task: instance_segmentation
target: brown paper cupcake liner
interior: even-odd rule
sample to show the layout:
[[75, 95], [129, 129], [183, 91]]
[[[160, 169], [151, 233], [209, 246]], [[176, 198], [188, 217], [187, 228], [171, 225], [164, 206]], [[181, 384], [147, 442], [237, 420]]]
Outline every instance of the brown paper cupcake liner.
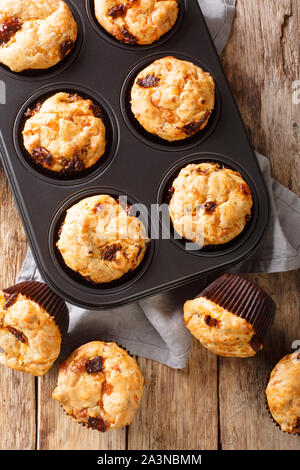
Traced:
[[69, 312], [66, 303], [60, 298], [44, 283], [36, 281], [26, 281], [10, 287], [3, 290], [4, 293], [12, 295], [20, 293], [29, 299], [37, 303], [46, 310], [49, 315], [54, 318], [54, 320], [60, 331], [62, 338], [66, 336], [69, 324]]
[[271, 326], [274, 320], [276, 308], [275, 304], [271, 297], [259, 286], [252, 282], [235, 274], [226, 273], [220, 277], [202, 291], [197, 297], [204, 297], [219, 305], [228, 311], [244, 319], [253, 326], [256, 334], [251, 344], [254, 349], [259, 349], [263, 341], [268, 330]]

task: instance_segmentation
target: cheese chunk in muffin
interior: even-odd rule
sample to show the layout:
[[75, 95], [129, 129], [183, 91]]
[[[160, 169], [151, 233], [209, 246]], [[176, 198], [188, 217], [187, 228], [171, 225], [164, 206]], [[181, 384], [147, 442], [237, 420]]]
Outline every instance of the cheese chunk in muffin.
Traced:
[[130, 271], [136, 269], [144, 258], [148, 241], [143, 223], [136, 217], [130, 216], [124, 208], [113, 198], [108, 195], [98, 195], [83, 199], [68, 210], [61, 229], [57, 246], [67, 266], [89, 280], [98, 283], [106, 283], [118, 279]]
[[181, 170], [178, 176], [174, 181], [170, 191], [172, 196], [169, 205], [170, 216], [177, 233], [185, 239], [193, 241], [200, 246], [226, 244], [240, 234], [251, 217], [251, 211], [253, 204], [250, 188], [239, 173], [230, 169], [221, 167], [218, 163], [201, 163], [199, 164], [190, 164]]
[[176, 0], [95, 0], [95, 15], [101, 26], [109, 33], [122, 42], [132, 45], [136, 44], [145, 45], [153, 43], [170, 30], [176, 22], [178, 14], [178, 4]]
[[36, 0], [1, 0], [0, 5], [0, 62], [8, 67], [15, 72], [19, 72], [29, 69], [47, 69], [53, 66], [66, 57], [73, 48], [77, 39], [78, 27], [76, 22], [69, 8], [66, 3], [60, 0], [48, 0], [44, 1]]
[[106, 131], [100, 107], [88, 99], [83, 99], [80, 95], [63, 92], [59, 92], [42, 102], [37, 103], [34, 109], [29, 109], [26, 114], [27, 118], [22, 134], [24, 146], [36, 164], [56, 173], [71, 174], [80, 172], [95, 165], [105, 152], [106, 142]]
[[10, 295], [5, 292], [0, 291], [0, 363], [16, 370], [32, 374], [36, 376], [41, 376], [48, 372], [59, 355], [61, 346], [61, 333], [53, 317], [42, 307], [38, 303], [19, 293]]
[[140, 405], [144, 384], [144, 379], [135, 359], [130, 356], [127, 352], [114, 343], [107, 343], [99, 341], [94, 341], [83, 345], [74, 351], [60, 366], [57, 385], [52, 396], [61, 403], [66, 413], [76, 422], [84, 424], [89, 428], [104, 432], [129, 425]]
[[274, 419], [278, 424], [282, 431], [292, 434], [300, 434], [300, 352], [299, 350], [291, 354], [287, 355], [279, 361], [271, 373], [268, 385], [267, 384], [266, 393], [267, 399], [270, 411]]
[[165, 57], [157, 60], [140, 72], [135, 79], [131, 92], [131, 106], [133, 114], [146, 131], [170, 142], [185, 139], [194, 135], [206, 126], [214, 108], [215, 98], [215, 86], [213, 77], [191, 62], [180, 60], [173, 57]]

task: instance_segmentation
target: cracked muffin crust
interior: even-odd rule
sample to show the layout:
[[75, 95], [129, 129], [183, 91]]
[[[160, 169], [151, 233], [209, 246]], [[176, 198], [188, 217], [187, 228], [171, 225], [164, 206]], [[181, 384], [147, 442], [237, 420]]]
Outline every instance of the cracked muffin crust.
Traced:
[[128, 272], [136, 269], [144, 258], [148, 241], [143, 223], [136, 217], [130, 216], [116, 200], [108, 195], [97, 195], [82, 200], [68, 210], [61, 229], [57, 246], [67, 266], [89, 280], [98, 283], [106, 283], [118, 279]]
[[171, 57], [165, 57], [157, 60], [140, 72], [137, 76], [131, 91], [131, 106], [133, 114], [139, 122], [148, 132], [156, 135], [163, 139], [171, 142], [188, 138], [197, 133], [206, 126], [214, 107], [215, 97], [215, 84], [211, 75], [192, 63]]
[[38, 103], [33, 110], [29, 109], [26, 113], [27, 119], [22, 133], [24, 146], [35, 162], [39, 165], [54, 172], [68, 174], [79, 172], [92, 166], [102, 157], [105, 152], [106, 141], [105, 140], [106, 132], [102, 117], [101, 109], [89, 99], [83, 99], [80, 95], [60, 92], [47, 99], [42, 103]]
[[144, 383], [144, 378], [135, 360], [124, 350], [114, 343], [95, 341], [83, 345], [74, 351], [60, 366], [57, 385], [52, 395], [54, 399], [59, 401], [68, 415], [76, 422], [84, 424], [89, 428], [104, 432], [113, 429], [117, 429], [131, 424], [134, 415], [140, 406]]
[[271, 373], [268, 385], [267, 384], [266, 392], [267, 400], [271, 415], [275, 421], [280, 427], [282, 431], [292, 434], [300, 434], [300, 354], [299, 350], [291, 354], [287, 355], [279, 361]]
[[115, 37], [120, 41], [132, 45], [137, 44], [144, 45], [153, 43], [170, 30], [174, 25], [177, 19], [178, 13], [178, 3], [174, 0], [95, 0], [95, 16], [102, 27], [109, 33]]
[[174, 181], [170, 191], [171, 197], [169, 208], [170, 216], [176, 232], [181, 236], [196, 243], [200, 246], [225, 244], [229, 242], [241, 233], [251, 217], [251, 210], [253, 203], [250, 188], [239, 173], [230, 169], [221, 167], [218, 163], [202, 163], [198, 164], [190, 164], [181, 170], [178, 176]]
[[61, 335], [58, 327], [53, 317], [47, 311], [34, 301], [21, 294], [8, 295], [4, 292], [0, 291], [0, 363], [14, 369], [37, 376], [41, 376], [48, 372], [59, 355], [61, 346]]
[[242, 358], [254, 356], [257, 351], [251, 344], [251, 340], [256, 334], [253, 326], [244, 319], [228, 311], [219, 305], [204, 297], [200, 297], [187, 301], [184, 306], [184, 320], [186, 326], [194, 337], [198, 339], [205, 348], [218, 355], [229, 357], [238, 357]]
[[2, 0], [0, 4], [0, 62], [9, 67], [12, 71], [19, 72], [30, 69], [45, 69], [50, 68], [66, 57], [73, 47], [77, 38], [78, 27], [69, 8], [66, 3], [60, 0], [47, 0], [42, 2], [37, 0]]

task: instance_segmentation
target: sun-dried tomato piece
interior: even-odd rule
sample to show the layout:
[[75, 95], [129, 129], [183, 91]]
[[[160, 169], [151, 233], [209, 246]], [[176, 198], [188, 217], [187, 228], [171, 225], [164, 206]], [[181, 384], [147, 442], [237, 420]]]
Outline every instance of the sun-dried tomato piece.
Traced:
[[62, 59], [65, 58], [68, 53], [73, 49], [74, 45], [75, 44], [73, 40], [69, 38], [70, 39], [66, 39], [60, 46], [60, 54]]
[[7, 328], [11, 334], [13, 334], [20, 342], [24, 343], [26, 342], [26, 338], [22, 332], [13, 327], [7, 327]]
[[29, 118], [33, 116], [41, 109], [42, 103], [40, 102], [38, 102], [33, 109], [28, 108], [26, 112], [24, 113], [25, 117], [28, 117]]
[[213, 318], [209, 315], [206, 315], [204, 318], [205, 323], [209, 326], [212, 327], [216, 327], [218, 324], [218, 320]]
[[16, 293], [10, 294], [5, 292], [4, 295], [4, 297], [6, 301], [4, 304], [3, 308], [4, 310], [8, 309], [11, 305], [13, 305], [16, 300], [18, 296], [18, 293]]
[[249, 187], [245, 184], [241, 183], [239, 189], [240, 187], [240, 191], [245, 195], [249, 195], [250, 193]]
[[300, 434], [300, 417], [298, 417], [297, 420], [296, 424], [293, 430], [294, 433], [296, 434]]
[[21, 29], [22, 25], [22, 23], [20, 19], [16, 17], [15, 17], [8, 19], [0, 23], [0, 46], [2, 46], [7, 43], [16, 32]]
[[197, 168], [195, 169], [196, 173], [200, 174], [209, 175], [209, 169], [205, 169]]
[[183, 126], [181, 130], [187, 135], [190, 136], [199, 131], [203, 123], [206, 122], [206, 121], [210, 114], [208, 111], [207, 113], [205, 113], [202, 119], [193, 121]]
[[158, 83], [160, 80], [160, 78], [155, 76], [154, 74], [148, 74], [146, 77], [137, 79], [137, 84], [142, 87], [147, 88], [155, 87]]
[[101, 118], [101, 119], [103, 118], [103, 114], [101, 108], [97, 105], [93, 103], [89, 106], [89, 108], [93, 113], [96, 118]]
[[122, 26], [121, 33], [122, 31], [123, 38], [123, 42], [128, 43], [130, 45], [135, 45], [137, 43], [137, 39], [134, 35], [130, 34], [126, 27], [124, 26]]
[[251, 339], [249, 345], [250, 343], [250, 345], [253, 349], [256, 352], [260, 350], [262, 346], [261, 343], [262, 342], [258, 339], [257, 335], [253, 335]]
[[85, 363], [85, 368], [87, 372], [87, 373], [91, 374], [92, 373], [102, 372], [104, 368], [104, 361], [102, 357], [101, 356], [97, 356], [93, 359], [89, 360]]
[[108, 11], [107, 15], [113, 17], [111, 18], [115, 18], [119, 16], [123, 16], [126, 12], [126, 5], [123, 3], [118, 5], [114, 7], [113, 7]]
[[77, 153], [75, 153], [72, 158], [72, 159], [68, 160], [70, 159], [61, 158], [61, 164], [63, 167], [62, 173], [66, 174], [78, 171], [82, 171], [86, 168], [85, 167], [83, 160], [81, 159]]
[[206, 213], [209, 214], [213, 213], [216, 208], [218, 205], [217, 203], [212, 201], [209, 201], [204, 204], [204, 208]]
[[34, 159], [39, 163], [47, 164], [49, 166], [52, 164], [53, 158], [52, 154], [45, 148], [40, 146], [33, 149], [31, 154]]
[[101, 432], [106, 432], [106, 431], [108, 428], [109, 423], [101, 418], [95, 417], [89, 417], [87, 427], [93, 429], [97, 430]]
[[120, 243], [116, 244], [109, 245], [102, 250], [102, 258], [105, 260], [110, 261], [114, 261], [116, 258], [116, 253], [121, 250], [122, 250], [122, 247]]
[[58, 235], [60, 238], [63, 228], [63, 227], [65, 223], [66, 222], [63, 222], [60, 227], [58, 231]]

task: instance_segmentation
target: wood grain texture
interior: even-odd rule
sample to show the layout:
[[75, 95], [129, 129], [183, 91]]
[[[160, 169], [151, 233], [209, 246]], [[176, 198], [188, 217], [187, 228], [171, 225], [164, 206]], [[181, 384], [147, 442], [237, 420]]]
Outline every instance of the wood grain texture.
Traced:
[[217, 382], [217, 358], [209, 353], [195, 340], [193, 342], [188, 366], [183, 370], [174, 370], [152, 361], [144, 359], [139, 359], [139, 363], [146, 380], [146, 384], [141, 407], [128, 431], [128, 449], [153, 449], [157, 450], [184, 449], [203, 449], [212, 450], [218, 448], [218, 405]]
[[[257, 0], [238, 1], [236, 18], [230, 40], [222, 56], [223, 63], [254, 148], [269, 157], [274, 177], [300, 196], [300, 175], [299, 144], [300, 106], [292, 103], [292, 82], [300, 77], [299, 25], [300, 21], [300, 3], [296, 0], [265, 1]], [[219, 393], [220, 403], [220, 434], [222, 449], [300, 449], [300, 437], [285, 435], [274, 425], [267, 412], [264, 391], [269, 372], [275, 364], [291, 347], [293, 341], [300, 338], [300, 276], [298, 272], [267, 275], [249, 276], [257, 281], [273, 296], [278, 306], [275, 324], [264, 350], [253, 359], [241, 360], [220, 359]]]
[[38, 435], [37, 448], [40, 450], [52, 449], [50, 450], [72, 450], [70, 449], [83, 450], [87, 449], [92, 450], [113, 449], [122, 450], [126, 448], [126, 429], [105, 433], [101, 433], [97, 431], [88, 429], [79, 424], [74, 422], [67, 416], [58, 402], [52, 398], [51, 394], [56, 385], [57, 377], [57, 368], [55, 365], [48, 374], [43, 377], [38, 379]]
[[[0, 420], [1, 424], [0, 435], [0, 449], [15, 449], [19, 450], [24, 449], [35, 449], [35, 444], [36, 427], [35, 424], [35, 378], [29, 375], [17, 372], [0, 365]], [[17, 211], [2, 168], [0, 168], [0, 282], [0, 286], [4, 288], [15, 283], [16, 277], [26, 253], [27, 249], [27, 245], [26, 240]]]
[[[219, 359], [204, 349], [194, 340], [188, 368], [180, 372], [148, 360], [138, 359], [147, 381], [141, 408], [129, 429], [103, 434], [82, 428], [65, 415], [58, 403], [51, 398], [57, 375], [56, 367], [38, 382], [36, 403], [34, 378], [2, 367], [0, 377], [0, 449], [126, 449], [199, 449], [218, 449], [218, 418], [220, 423], [219, 444], [223, 449], [300, 449], [299, 437], [286, 435], [278, 430], [269, 417], [265, 406], [264, 389], [269, 372], [276, 362], [289, 348], [300, 332], [299, 272], [281, 274], [249, 276], [259, 282], [276, 300], [278, 307], [275, 325], [263, 352], [252, 359], [243, 360]], [[299, 58], [300, 5], [298, 0], [237, 0], [237, 12], [230, 41], [221, 57], [253, 146], [259, 151], [269, 156], [274, 177], [300, 195], [299, 167], [300, 105], [292, 105], [292, 81], [300, 79]], [[26, 239], [2, 169], [0, 175], [0, 286], [7, 286], [14, 283], [27, 249]], [[38, 426], [36, 439], [36, 417]]]

